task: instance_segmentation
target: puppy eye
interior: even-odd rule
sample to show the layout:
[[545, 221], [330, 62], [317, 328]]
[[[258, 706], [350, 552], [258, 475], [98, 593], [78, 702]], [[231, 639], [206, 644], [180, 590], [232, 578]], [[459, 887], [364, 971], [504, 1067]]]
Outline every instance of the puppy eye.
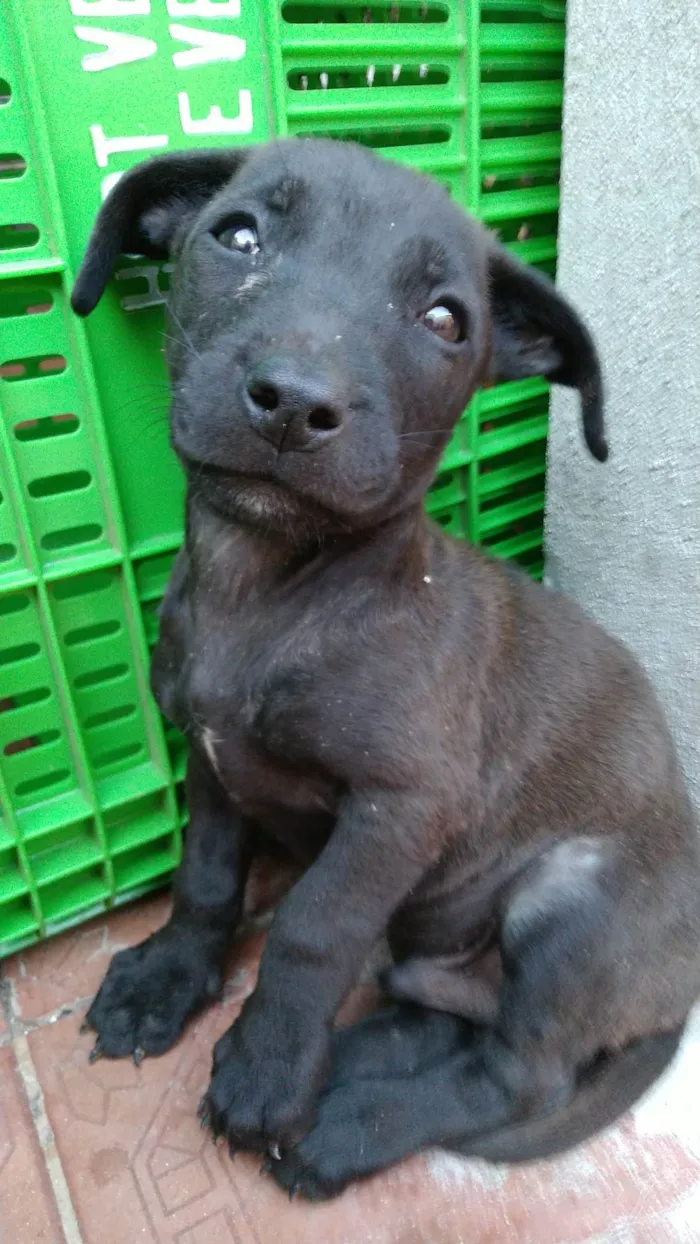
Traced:
[[218, 242], [228, 249], [251, 255], [259, 254], [260, 248], [259, 237], [256, 228], [251, 223], [239, 222], [226, 227], [215, 235]]
[[462, 341], [465, 336], [464, 325], [461, 317], [458, 312], [441, 303], [427, 310], [420, 318], [421, 322], [432, 332], [445, 341], [453, 344]]

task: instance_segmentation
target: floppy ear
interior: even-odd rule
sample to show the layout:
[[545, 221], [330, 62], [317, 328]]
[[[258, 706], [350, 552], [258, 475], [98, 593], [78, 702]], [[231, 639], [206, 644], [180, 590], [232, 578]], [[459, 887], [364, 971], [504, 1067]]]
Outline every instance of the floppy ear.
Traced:
[[587, 329], [577, 314], [562, 297], [549, 279], [534, 268], [524, 265], [499, 246], [493, 246], [489, 260], [490, 298], [492, 321], [492, 379], [497, 382], [538, 375], [579, 391], [584, 437], [591, 454], [601, 463], [609, 456], [604, 431], [602, 375], [596, 348]]
[[246, 158], [246, 149], [211, 149], [186, 151], [154, 158], [125, 173], [109, 193], [98, 214], [71, 296], [71, 304], [77, 315], [86, 316], [94, 309], [103, 293], [117, 258], [121, 253], [136, 254], [154, 258], [166, 258], [179, 225], [227, 183]]

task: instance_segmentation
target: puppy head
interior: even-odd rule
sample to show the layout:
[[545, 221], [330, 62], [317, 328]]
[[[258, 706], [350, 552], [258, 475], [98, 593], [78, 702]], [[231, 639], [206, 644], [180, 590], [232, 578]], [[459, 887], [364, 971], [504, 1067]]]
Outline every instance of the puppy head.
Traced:
[[580, 390], [585, 441], [594, 457], [605, 460], [600, 370], [594, 346], [583, 324], [546, 278], [515, 260], [455, 205], [439, 184], [352, 144], [294, 139], [239, 151], [195, 151], [156, 158], [123, 175], [100, 210], [73, 293], [73, 308], [85, 316], [98, 302], [120, 251], [174, 259], [168, 355], [172, 383], [171, 438], [199, 495], [219, 511], [269, 528], [288, 530], [310, 519], [317, 527], [349, 529], [371, 525], [417, 501], [426, 490], [456, 421], [479, 384], [540, 374]]

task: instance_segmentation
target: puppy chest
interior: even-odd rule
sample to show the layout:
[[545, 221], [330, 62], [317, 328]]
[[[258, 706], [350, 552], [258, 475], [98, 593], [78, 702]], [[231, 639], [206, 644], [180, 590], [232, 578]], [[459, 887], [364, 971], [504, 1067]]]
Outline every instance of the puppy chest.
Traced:
[[309, 734], [308, 715], [303, 697], [290, 693], [287, 680], [281, 673], [271, 678], [258, 677], [242, 663], [238, 668], [232, 659], [212, 668], [195, 658], [188, 669], [185, 696], [192, 734], [199, 739], [210, 760], [225, 753], [245, 753], [249, 760], [252, 754], [293, 764], [299, 758], [299, 742]]
[[218, 669], [196, 659], [190, 666], [186, 698], [190, 723], [190, 736], [206, 755], [231, 797], [244, 805], [272, 804], [298, 810], [330, 811], [336, 804], [336, 786], [318, 762], [313, 716], [313, 701], [305, 698], [293, 669], [256, 670], [243, 661], [236, 667], [231, 655]]

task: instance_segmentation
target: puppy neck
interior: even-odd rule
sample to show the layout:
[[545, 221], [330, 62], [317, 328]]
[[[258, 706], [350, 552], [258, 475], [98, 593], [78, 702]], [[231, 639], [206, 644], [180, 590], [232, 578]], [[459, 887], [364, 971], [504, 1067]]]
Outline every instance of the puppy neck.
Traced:
[[186, 543], [191, 565], [201, 586], [209, 590], [233, 589], [235, 595], [263, 594], [293, 581], [300, 581], [319, 571], [331, 572], [336, 567], [348, 581], [379, 577], [387, 584], [401, 580], [414, 580], [428, 571], [432, 541], [430, 529], [421, 504], [416, 505], [365, 529], [351, 531], [319, 533], [305, 538], [255, 527], [220, 514], [193, 496], [188, 499]]

